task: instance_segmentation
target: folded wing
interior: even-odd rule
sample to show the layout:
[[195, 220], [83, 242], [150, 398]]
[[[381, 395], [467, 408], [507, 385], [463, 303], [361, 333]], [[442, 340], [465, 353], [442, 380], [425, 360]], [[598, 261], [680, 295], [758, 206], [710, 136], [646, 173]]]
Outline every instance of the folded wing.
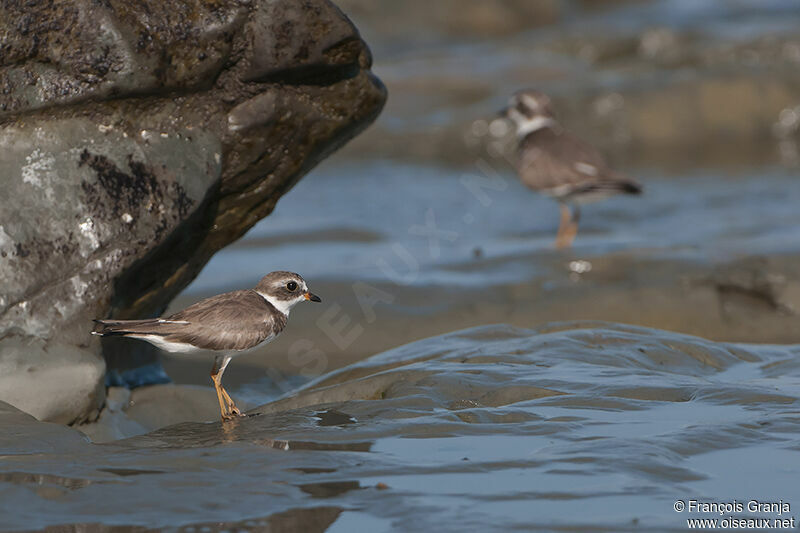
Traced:
[[147, 339], [157, 337], [169, 343], [188, 344], [200, 349], [211, 350], [243, 350], [251, 348], [278, 334], [286, 325], [286, 316], [275, 311], [274, 307], [252, 289], [227, 293], [205, 299], [167, 318], [136, 320], [96, 320], [97, 325], [93, 333], [102, 336], [124, 336]]

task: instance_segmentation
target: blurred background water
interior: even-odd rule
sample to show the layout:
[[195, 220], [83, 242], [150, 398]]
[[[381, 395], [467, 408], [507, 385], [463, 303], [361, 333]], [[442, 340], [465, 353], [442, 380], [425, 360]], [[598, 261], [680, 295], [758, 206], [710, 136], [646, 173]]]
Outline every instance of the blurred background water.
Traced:
[[[390, 97], [384, 112], [370, 129], [309, 174], [245, 238], [219, 253], [172, 307], [176, 309], [203, 296], [254, 284], [264, 273], [277, 269], [298, 270], [324, 298], [321, 308], [298, 307], [286, 336], [231, 368], [229, 380], [251, 382], [256, 375], [267, 386], [266, 368], [276, 368], [287, 375], [315, 375], [413, 340], [470, 326], [500, 322], [526, 327], [555, 320], [604, 319], [668, 329], [727, 341], [800, 342], [793, 315], [800, 304], [800, 279], [796, 274], [799, 185], [797, 177], [800, 118], [800, 37], [796, 30], [800, 12], [795, 1], [590, 1], [403, 2], [340, 1], [372, 47], [376, 72], [388, 86]], [[513, 92], [529, 86], [552, 95], [561, 121], [574, 133], [603, 150], [616, 168], [642, 181], [646, 192], [641, 198], [615, 198], [585, 207], [579, 234], [572, 251], [557, 253], [552, 244], [558, 222], [557, 204], [522, 187], [512, 168], [514, 141], [509, 125], [494, 114]], [[325, 361], [311, 369], [290, 362], [287, 352], [312, 345]], [[167, 369], [205, 383], [205, 372], [190, 373], [181, 361], [168, 361]], [[372, 299], [371, 311], [361, 308], [365, 290]], [[331, 340], [333, 329], [350, 338]]]

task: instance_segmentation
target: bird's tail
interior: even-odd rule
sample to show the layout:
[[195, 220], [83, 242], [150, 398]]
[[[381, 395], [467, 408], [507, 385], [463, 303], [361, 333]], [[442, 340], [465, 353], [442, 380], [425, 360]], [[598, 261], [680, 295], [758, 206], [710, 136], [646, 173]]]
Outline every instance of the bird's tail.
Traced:
[[575, 197], [596, 195], [600, 198], [622, 193], [625, 194], [637, 195], [642, 193], [642, 187], [636, 181], [625, 178], [621, 179], [593, 181], [583, 184], [571, 192], [570, 195]]
[[625, 194], [639, 195], [643, 192], [643, 188], [637, 181], [619, 173], [614, 173], [613, 178], [604, 182], [605, 186], [613, 189], [618, 192]]
[[91, 334], [101, 336], [122, 336], [134, 334], [141, 334], [145, 333], [151, 328], [159, 323], [159, 319], [129, 320], [108, 320], [94, 319], [95, 326]]
[[640, 195], [643, 191], [642, 186], [638, 182], [628, 179], [617, 182], [620, 188], [620, 191], [625, 194]]

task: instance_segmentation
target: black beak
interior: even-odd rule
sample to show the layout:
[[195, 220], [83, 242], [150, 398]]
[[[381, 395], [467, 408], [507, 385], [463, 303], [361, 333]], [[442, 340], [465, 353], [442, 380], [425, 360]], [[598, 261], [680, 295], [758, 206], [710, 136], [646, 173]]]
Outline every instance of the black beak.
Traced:
[[507, 118], [508, 107], [504, 107], [504, 108], [498, 110], [497, 112], [497, 116], [503, 118]]
[[314, 302], [321, 302], [321, 299], [317, 296], [310, 292], [308, 292], [304, 295], [306, 300]]

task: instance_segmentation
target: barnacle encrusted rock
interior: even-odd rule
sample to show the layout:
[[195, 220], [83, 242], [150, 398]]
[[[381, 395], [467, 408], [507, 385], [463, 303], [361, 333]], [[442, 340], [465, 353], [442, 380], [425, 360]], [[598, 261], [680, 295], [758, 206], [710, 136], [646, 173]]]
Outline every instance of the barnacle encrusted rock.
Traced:
[[384, 87], [370, 71], [371, 53], [348, 18], [327, 0], [182, 0], [178, 1], [68, 0], [56, 2], [9, 0], [0, 5], [0, 370], [0, 399], [43, 419], [70, 423], [88, 417], [102, 403], [104, 366], [98, 343], [90, 337], [91, 318], [113, 315], [121, 318], [156, 314], [192, 280], [211, 256], [270, 213], [279, 197], [320, 160], [358, 133], [377, 116], [387, 96]]

